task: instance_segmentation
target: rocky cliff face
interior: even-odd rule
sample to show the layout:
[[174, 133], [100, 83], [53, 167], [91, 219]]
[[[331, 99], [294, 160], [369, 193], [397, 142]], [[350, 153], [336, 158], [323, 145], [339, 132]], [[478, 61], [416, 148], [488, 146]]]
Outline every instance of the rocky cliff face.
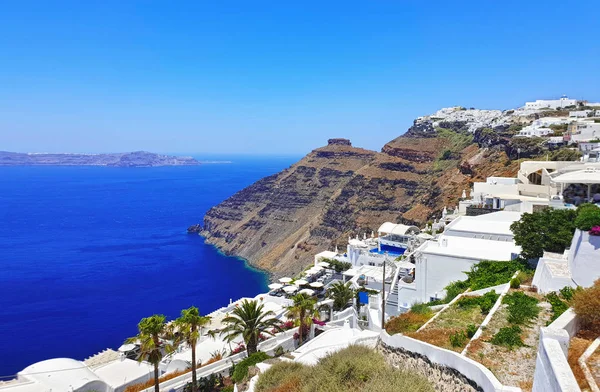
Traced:
[[[315, 253], [338, 246], [345, 247], [348, 236], [376, 231], [380, 224], [386, 221], [423, 224], [435, 214], [439, 215], [444, 206], [455, 206], [464, 188], [468, 189], [472, 181], [483, 179], [490, 175], [515, 175], [517, 165], [509, 162], [503, 150], [479, 148], [468, 131], [441, 131], [430, 122], [418, 122], [404, 135], [388, 143], [378, 152], [353, 147], [346, 139], [331, 139], [327, 146], [316, 149], [291, 167], [279, 173], [263, 179], [237, 193], [206, 213], [201, 234], [226, 253], [246, 258], [254, 265], [280, 275], [298, 272], [311, 262]], [[194, 226], [191, 231], [198, 231], [199, 227]]]

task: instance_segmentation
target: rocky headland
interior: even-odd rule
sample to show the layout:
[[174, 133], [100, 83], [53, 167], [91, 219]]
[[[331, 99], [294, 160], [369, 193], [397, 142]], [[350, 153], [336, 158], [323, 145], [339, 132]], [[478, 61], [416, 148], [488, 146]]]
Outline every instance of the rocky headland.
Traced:
[[194, 165], [198, 165], [201, 163], [192, 157], [161, 155], [144, 151], [121, 153], [95, 154], [59, 153], [17, 153], [0, 151], [0, 166], [101, 166], [124, 167], [144, 167], [167, 166]]
[[521, 109], [505, 111], [469, 109], [455, 107], [443, 109], [431, 115], [418, 118], [405, 134], [389, 142], [378, 152], [355, 147], [346, 139], [330, 139], [326, 146], [316, 149], [286, 170], [260, 180], [212, 208], [205, 215], [203, 224], [190, 227], [190, 232], [198, 232], [227, 254], [243, 257], [256, 266], [277, 275], [292, 274], [301, 270], [312, 260], [316, 252], [336, 247], [344, 248], [350, 235], [374, 232], [385, 221], [422, 224], [439, 215], [444, 206], [455, 206], [463, 190], [470, 189], [472, 182], [484, 180], [489, 176], [514, 176], [519, 168], [515, 156], [518, 147], [522, 158], [539, 155], [539, 143], [521, 145], [523, 138], [511, 138], [525, 125], [531, 123], [538, 115]]

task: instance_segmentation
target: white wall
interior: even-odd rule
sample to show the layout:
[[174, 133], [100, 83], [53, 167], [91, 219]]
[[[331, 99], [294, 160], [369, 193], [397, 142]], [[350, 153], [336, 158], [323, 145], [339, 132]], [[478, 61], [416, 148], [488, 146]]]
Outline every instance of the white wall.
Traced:
[[569, 309], [549, 326], [541, 328], [532, 392], [560, 392], [564, 391], [579, 392], [580, 389], [568, 363], [567, 359], [569, 343], [570, 339], [577, 333], [578, 325], [575, 314]]
[[437, 347], [427, 343], [398, 334], [391, 336], [384, 331], [380, 335], [381, 342], [390, 347], [399, 348], [427, 357], [432, 362], [439, 365], [454, 369], [469, 379], [473, 381], [486, 392], [514, 392], [521, 391], [519, 387], [504, 386], [494, 375], [491, 371], [475, 361], [452, 351]]
[[417, 297], [416, 301], [421, 302], [429, 302], [430, 297], [435, 297], [442, 298], [446, 295], [444, 289], [451, 281], [462, 280], [467, 278], [466, 274], [462, 271], [469, 271], [472, 266], [480, 261], [480, 260], [429, 254], [425, 254], [423, 258], [417, 259], [415, 276]]

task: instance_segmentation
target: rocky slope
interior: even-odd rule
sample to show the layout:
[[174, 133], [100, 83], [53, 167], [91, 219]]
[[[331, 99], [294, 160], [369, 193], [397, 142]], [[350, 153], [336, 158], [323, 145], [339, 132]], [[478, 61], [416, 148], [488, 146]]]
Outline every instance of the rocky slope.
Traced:
[[346, 139], [330, 139], [327, 145], [315, 150], [286, 170], [261, 180], [232, 196], [206, 213], [203, 226], [197, 225], [190, 228], [192, 232], [199, 231], [208, 241], [227, 253], [247, 258], [250, 263], [278, 275], [295, 273], [310, 263], [315, 253], [336, 246], [344, 247], [349, 235], [374, 231], [385, 221], [423, 224], [434, 216], [438, 216], [444, 206], [455, 206], [464, 189], [469, 189], [472, 182], [484, 179], [491, 175], [515, 175], [518, 164], [509, 160], [505, 151], [510, 141], [509, 122], [492, 115], [491, 120], [473, 129], [473, 120], [419, 118], [404, 135], [389, 142], [378, 152], [353, 147]]
[[6, 152], [0, 151], [0, 166], [24, 166], [38, 165], [83, 166], [104, 166], [127, 167], [142, 167], [188, 165], [197, 165], [201, 163], [191, 157], [185, 157], [161, 155], [143, 151], [124, 153], [100, 154], [83, 154], [65, 153], [61, 154], [45, 153], [22, 153]]

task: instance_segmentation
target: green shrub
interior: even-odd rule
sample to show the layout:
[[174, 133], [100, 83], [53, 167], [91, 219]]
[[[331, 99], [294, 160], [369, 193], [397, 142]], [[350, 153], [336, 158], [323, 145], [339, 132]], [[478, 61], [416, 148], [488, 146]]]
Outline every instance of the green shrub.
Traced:
[[519, 270], [528, 268], [524, 261], [516, 259], [517, 260], [505, 261], [491, 261], [485, 260], [480, 262], [473, 266], [468, 273], [467, 271], [469, 287], [473, 290], [477, 290], [498, 285], [509, 282], [512, 276]]
[[581, 230], [588, 231], [594, 226], [600, 225], [600, 208], [596, 207], [595, 208], [589, 207], [584, 209], [580, 210], [575, 220], [575, 226]]
[[526, 324], [538, 317], [540, 310], [538, 306], [539, 301], [535, 298], [527, 295], [522, 292], [518, 291], [513, 293], [509, 294], [504, 297], [503, 303], [508, 304], [508, 310], [509, 314], [507, 320], [512, 324]]
[[444, 299], [444, 303], [448, 303], [454, 299], [457, 296], [462, 293], [467, 289], [470, 287], [466, 281], [454, 281], [449, 284], [445, 289], [446, 291], [446, 295]]
[[575, 292], [575, 291], [572, 287], [568, 286], [566, 286], [559, 290], [560, 294], [566, 301], [570, 301], [572, 299]]
[[331, 268], [333, 268], [337, 273], [350, 269], [352, 266], [352, 264], [347, 262], [343, 262], [336, 259], [324, 258], [320, 258], [321, 261], [329, 263]]
[[469, 339], [473, 338], [473, 337], [478, 329], [478, 327], [477, 326], [473, 324], [469, 324], [466, 329], [466, 334]]
[[248, 374], [249, 367], [253, 366], [272, 357], [263, 352], [259, 352], [261, 351], [252, 354], [235, 365], [234, 370], [232, 376], [232, 380], [237, 383], [238, 383], [244, 380]]
[[410, 312], [417, 314], [431, 314], [432, 312], [431, 308], [426, 304], [422, 303], [416, 303], [411, 306]]
[[546, 300], [551, 304], [552, 308], [552, 316], [550, 322], [554, 321], [557, 318], [569, 308], [568, 303], [560, 299], [558, 295], [554, 291], [546, 295]]
[[221, 392], [234, 392], [234, 386], [232, 385], [228, 385], [230, 386], [223, 387], [221, 390]]
[[511, 279], [510, 284], [510, 288], [514, 289], [518, 289], [519, 288], [521, 284], [521, 280], [517, 277]]
[[459, 331], [455, 333], [454, 333], [449, 336], [449, 340], [452, 347], [461, 347], [465, 345], [467, 341], [468, 340], [467, 335], [464, 331]]
[[521, 347], [525, 345], [521, 337], [522, 329], [518, 326], [510, 326], [508, 327], [503, 327], [492, 337], [491, 342], [493, 344], [507, 347], [511, 349], [515, 347]]
[[500, 296], [493, 290], [479, 296], [464, 296], [456, 303], [458, 307], [463, 308], [468, 308], [478, 306], [481, 308], [481, 312], [485, 314], [489, 313], [489, 312], [498, 298]]

